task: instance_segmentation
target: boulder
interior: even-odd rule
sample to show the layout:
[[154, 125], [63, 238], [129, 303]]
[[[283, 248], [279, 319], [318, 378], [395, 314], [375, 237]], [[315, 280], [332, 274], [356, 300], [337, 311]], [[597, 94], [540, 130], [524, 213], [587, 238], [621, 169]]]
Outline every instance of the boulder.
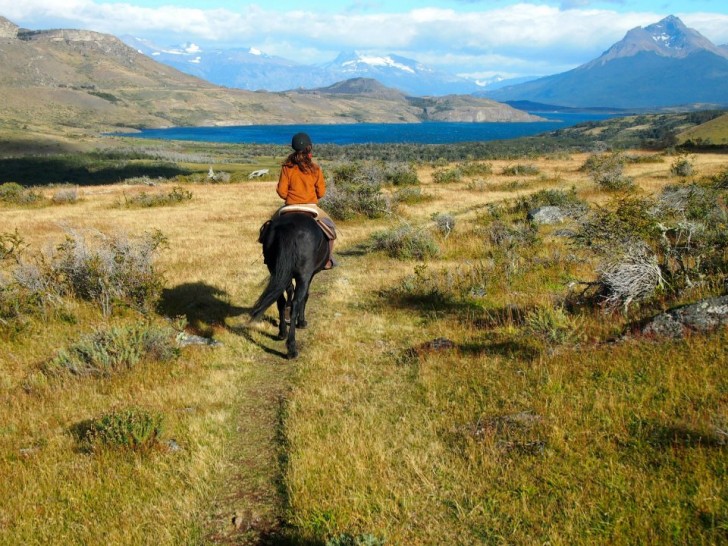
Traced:
[[728, 325], [728, 295], [717, 297], [709, 298], [696, 303], [674, 308], [651, 319], [641, 330], [642, 334], [651, 336], [679, 338], [690, 332], [701, 333], [706, 333]]
[[559, 206], [543, 206], [530, 210], [527, 215], [528, 220], [530, 220], [538, 224], [544, 224], [548, 225], [553, 224], [562, 223], [566, 216], [566, 215]]

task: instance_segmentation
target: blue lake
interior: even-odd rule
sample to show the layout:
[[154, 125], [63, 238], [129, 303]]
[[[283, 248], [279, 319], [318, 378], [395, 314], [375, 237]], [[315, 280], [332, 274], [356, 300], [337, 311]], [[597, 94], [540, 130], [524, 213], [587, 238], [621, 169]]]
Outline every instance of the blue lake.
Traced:
[[186, 127], [144, 130], [138, 133], [122, 135], [140, 138], [231, 143], [247, 143], [288, 145], [292, 134], [303, 130], [310, 135], [314, 143], [339, 145], [373, 143], [405, 143], [438, 144], [509, 139], [535, 135], [574, 125], [586, 121], [599, 121], [616, 116], [609, 114], [538, 113], [539, 117], [547, 118], [547, 121], [523, 123], [502, 122], [472, 123], [448, 122], [431, 122], [404, 124], [381, 124], [371, 123], [332, 125], [260, 125], [217, 127]]

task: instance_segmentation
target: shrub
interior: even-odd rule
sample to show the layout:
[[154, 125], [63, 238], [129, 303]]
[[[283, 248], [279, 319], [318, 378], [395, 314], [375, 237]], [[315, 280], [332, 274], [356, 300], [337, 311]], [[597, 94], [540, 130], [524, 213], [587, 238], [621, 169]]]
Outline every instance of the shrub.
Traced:
[[633, 247], [628, 249], [621, 255], [611, 258], [597, 269], [598, 283], [602, 286], [606, 304], [611, 308], [622, 304], [626, 311], [631, 302], [645, 300], [653, 296], [658, 287], [663, 287], [665, 283], [656, 256], [644, 247]]
[[124, 193], [124, 202], [121, 206], [132, 207], [141, 207], [146, 208], [151, 207], [175, 205], [192, 199], [193, 193], [176, 185], [169, 193], [165, 193], [152, 194], [144, 192], [129, 197]]
[[76, 203], [78, 200], [78, 187], [70, 187], [68, 188], [62, 188], [53, 193], [51, 200], [53, 204], [61, 204]]
[[693, 159], [685, 156], [678, 156], [673, 162], [670, 169], [670, 173], [675, 176], [684, 177], [691, 176], [694, 172], [694, 164]]
[[156, 251], [167, 242], [161, 231], [146, 233], [135, 241], [128, 239], [125, 235], [109, 236], [99, 232], [97, 248], [91, 248], [79, 232], [71, 231], [64, 242], [59, 246], [50, 268], [50, 275], [60, 278], [62, 284], [77, 297], [98, 303], [106, 316], [110, 315], [115, 304], [121, 303], [132, 306], [142, 311], [148, 311], [156, 302], [162, 289], [162, 276], [154, 269], [153, 262]]
[[490, 244], [503, 250], [511, 250], [518, 247], [534, 245], [538, 240], [538, 230], [531, 222], [524, 222], [512, 224], [503, 222], [499, 220], [495, 220], [487, 228], [486, 235]]
[[179, 354], [175, 342], [175, 332], [170, 327], [162, 328], [149, 324], [138, 324], [132, 326], [111, 328], [107, 330], [98, 330], [81, 338], [71, 346], [60, 350], [44, 367], [44, 371], [49, 374], [68, 373], [79, 376], [108, 376], [131, 369], [143, 361], [167, 361]]
[[492, 164], [488, 162], [483, 163], [474, 161], [469, 161], [459, 166], [460, 171], [463, 175], [468, 177], [483, 176], [487, 176], [492, 174], [493, 172]]
[[395, 162], [393, 163], [387, 163], [385, 173], [385, 183], [397, 186], [407, 186], [418, 185], [420, 182], [416, 170], [413, 165], [401, 162]]
[[163, 429], [163, 414], [156, 412], [152, 412], [133, 406], [125, 409], [117, 409], [103, 415], [98, 419], [87, 421], [77, 425], [77, 435], [83, 446], [91, 452], [102, 447], [136, 451], [147, 451], [157, 445]]
[[450, 235], [454, 228], [456, 224], [455, 217], [451, 214], [447, 214], [437, 213], [432, 216], [436, 228], [438, 232], [446, 237]]
[[457, 167], [453, 167], [455, 168], [437, 170], [433, 174], [433, 182], [441, 184], [462, 182], [463, 172]]
[[529, 164], [517, 164], [511, 166], [505, 167], [502, 172], [503, 175], [510, 176], [523, 176], [534, 175], [539, 174], [540, 170], [535, 165]]
[[583, 200], [577, 196], [575, 187], [573, 187], [567, 191], [559, 189], [548, 189], [540, 190], [532, 194], [523, 196], [517, 198], [513, 207], [513, 212], [520, 212], [524, 213], [539, 207], [546, 206], [559, 206], [563, 211], [571, 216], [578, 217], [585, 213], [588, 209], [588, 204]]
[[40, 202], [43, 198], [40, 193], [25, 188], [19, 184], [14, 182], [8, 182], [0, 185], [0, 202], [11, 204], [21, 204], [19, 205], [34, 204]]
[[407, 223], [397, 228], [390, 230], [375, 232], [371, 237], [371, 249], [377, 251], [385, 251], [389, 256], [399, 259], [421, 259], [434, 256], [439, 253], [439, 248], [430, 234], [425, 229], [413, 227]]
[[582, 167], [591, 177], [598, 187], [604, 190], [610, 191], [631, 189], [634, 185], [634, 181], [623, 174], [625, 159], [620, 153], [611, 153], [609, 154], [593, 154], [588, 157], [585, 163]]
[[713, 177], [713, 183], [716, 189], [728, 189], [728, 168], [724, 169], [724, 170]]
[[381, 193], [378, 187], [361, 186], [342, 189], [332, 183], [328, 186], [326, 195], [318, 204], [335, 220], [346, 220], [361, 216], [368, 218], [376, 218], [384, 216], [390, 208], [386, 198]]

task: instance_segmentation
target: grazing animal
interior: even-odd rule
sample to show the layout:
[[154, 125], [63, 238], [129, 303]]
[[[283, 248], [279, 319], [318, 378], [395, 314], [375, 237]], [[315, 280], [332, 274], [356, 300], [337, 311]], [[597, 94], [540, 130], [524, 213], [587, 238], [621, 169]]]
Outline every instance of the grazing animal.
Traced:
[[[279, 314], [279, 331], [278, 338], [287, 340], [287, 358], [292, 359], [299, 355], [295, 337], [296, 328], [305, 328], [307, 324], [305, 314], [311, 280], [315, 274], [325, 268], [329, 253], [328, 240], [314, 218], [306, 213], [295, 212], [281, 215], [273, 219], [262, 234], [263, 253], [265, 262], [270, 272], [270, 278], [267, 286], [255, 304], [251, 313], [252, 320], [258, 320], [269, 306], [276, 302]], [[290, 307], [290, 325], [285, 319], [286, 306]]]

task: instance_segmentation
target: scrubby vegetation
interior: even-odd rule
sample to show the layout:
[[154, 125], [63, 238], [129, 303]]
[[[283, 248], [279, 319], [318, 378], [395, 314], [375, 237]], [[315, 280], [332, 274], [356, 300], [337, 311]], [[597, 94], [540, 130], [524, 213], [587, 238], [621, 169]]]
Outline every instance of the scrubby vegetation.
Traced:
[[[318, 147], [330, 190], [321, 206], [339, 220], [338, 267], [314, 280], [300, 361], [282, 367], [273, 309], [259, 325], [247, 324], [247, 309], [267, 276], [256, 240], [258, 226], [278, 204], [274, 179], [247, 180], [251, 168], [275, 168], [287, 151], [281, 147], [181, 147], [168, 152], [176, 174], [124, 173], [150, 177], [157, 193], [194, 192], [194, 207], [118, 207], [130, 183], [86, 187], [74, 206], [4, 206], [0, 243], [0, 438], [0, 543], [238, 543], [347, 544], [720, 543], [726, 539], [726, 329], [675, 340], [639, 337], [642, 322], [671, 307], [724, 293], [728, 266], [726, 158], [694, 151], [686, 175], [679, 154], [595, 149], [593, 140], [565, 150], [536, 139], [510, 146], [479, 143], [452, 147]], [[553, 225], [528, 219], [532, 209], [558, 207], [563, 218]], [[228, 184], [212, 184], [206, 177], [210, 167], [232, 174]], [[136, 162], [130, 151], [102, 161]], [[435, 173], [460, 172], [445, 184]], [[178, 348], [181, 339], [198, 342], [200, 347]], [[607, 171], [609, 183], [595, 182], [599, 170]]]

